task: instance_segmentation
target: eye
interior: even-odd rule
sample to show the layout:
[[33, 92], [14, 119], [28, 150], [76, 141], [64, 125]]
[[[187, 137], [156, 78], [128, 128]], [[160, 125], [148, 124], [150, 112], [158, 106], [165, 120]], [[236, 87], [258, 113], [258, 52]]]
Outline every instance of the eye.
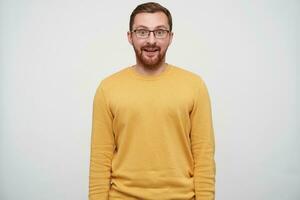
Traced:
[[137, 30], [138, 34], [143, 35], [147, 35], [148, 33], [148, 31], [146, 30], [140, 29], [142, 30]]
[[155, 31], [155, 33], [157, 36], [161, 36], [165, 35], [166, 31], [167, 30], [159, 29]]
[[162, 30], [156, 30], [156, 33], [159, 35], [161, 35], [165, 32]]

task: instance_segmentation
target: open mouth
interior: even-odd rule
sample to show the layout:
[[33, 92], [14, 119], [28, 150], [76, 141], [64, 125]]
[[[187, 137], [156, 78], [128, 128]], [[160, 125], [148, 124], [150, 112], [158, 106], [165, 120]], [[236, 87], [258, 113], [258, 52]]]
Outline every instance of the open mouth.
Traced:
[[157, 55], [160, 49], [158, 48], [143, 48], [142, 51], [144, 51], [147, 56], [151, 57]]
[[160, 50], [157, 48], [143, 48], [144, 51], [149, 52], [155, 52]]

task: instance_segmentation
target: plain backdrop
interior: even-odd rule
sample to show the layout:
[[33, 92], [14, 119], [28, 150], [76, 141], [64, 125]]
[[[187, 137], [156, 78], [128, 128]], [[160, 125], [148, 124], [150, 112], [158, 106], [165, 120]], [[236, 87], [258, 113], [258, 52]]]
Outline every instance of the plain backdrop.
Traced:
[[[135, 63], [134, 53], [126, 38], [130, 14], [135, 7], [145, 1], [131, 1], [23, 0], [0, 0], [0, 87], [1, 91], [0, 108], [0, 200], [88, 200], [88, 183], [92, 103], [96, 88], [103, 78], [126, 67]], [[295, 90], [299, 83], [299, 44], [300, 2], [296, 0], [228, 0], [196, 1], [186, 0], [184, 1], [158, 1], [172, 12], [174, 27], [174, 38], [167, 55], [167, 62], [199, 74], [207, 84], [211, 98], [216, 142], [216, 161], [217, 165], [216, 188], [216, 200], [300, 200], [300, 169], [299, 124], [297, 118], [299, 111], [299, 93]]]

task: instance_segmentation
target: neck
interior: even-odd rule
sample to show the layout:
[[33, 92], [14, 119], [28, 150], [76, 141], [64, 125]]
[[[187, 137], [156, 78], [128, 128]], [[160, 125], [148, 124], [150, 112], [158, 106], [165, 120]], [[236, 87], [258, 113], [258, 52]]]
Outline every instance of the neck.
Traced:
[[167, 65], [168, 64], [164, 61], [159, 64], [155, 66], [146, 66], [140, 63], [138, 63], [132, 67], [138, 72], [138, 73], [146, 75], [155, 75], [159, 74], [164, 71]]

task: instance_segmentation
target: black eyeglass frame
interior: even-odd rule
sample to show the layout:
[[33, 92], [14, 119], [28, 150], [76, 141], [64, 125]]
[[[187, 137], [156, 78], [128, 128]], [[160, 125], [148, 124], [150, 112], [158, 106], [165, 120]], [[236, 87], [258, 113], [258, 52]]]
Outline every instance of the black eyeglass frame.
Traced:
[[[142, 29], [136, 29], [130, 32], [135, 33], [138, 38], [146, 39], [147, 38], [150, 36], [151, 32], [153, 32], [155, 38], [159, 39], [165, 39], [170, 32], [171, 32], [170, 30], [160, 29], [153, 30], [151, 31], [152, 30]], [[157, 38], [155, 31], [156, 32], [158, 31], [166, 31], [167, 33], [165, 37], [161, 38], [157, 37], [159, 38]], [[138, 31], [147, 31], [148, 33], [147, 37], [141, 37], [137, 36], [136, 32]]]

